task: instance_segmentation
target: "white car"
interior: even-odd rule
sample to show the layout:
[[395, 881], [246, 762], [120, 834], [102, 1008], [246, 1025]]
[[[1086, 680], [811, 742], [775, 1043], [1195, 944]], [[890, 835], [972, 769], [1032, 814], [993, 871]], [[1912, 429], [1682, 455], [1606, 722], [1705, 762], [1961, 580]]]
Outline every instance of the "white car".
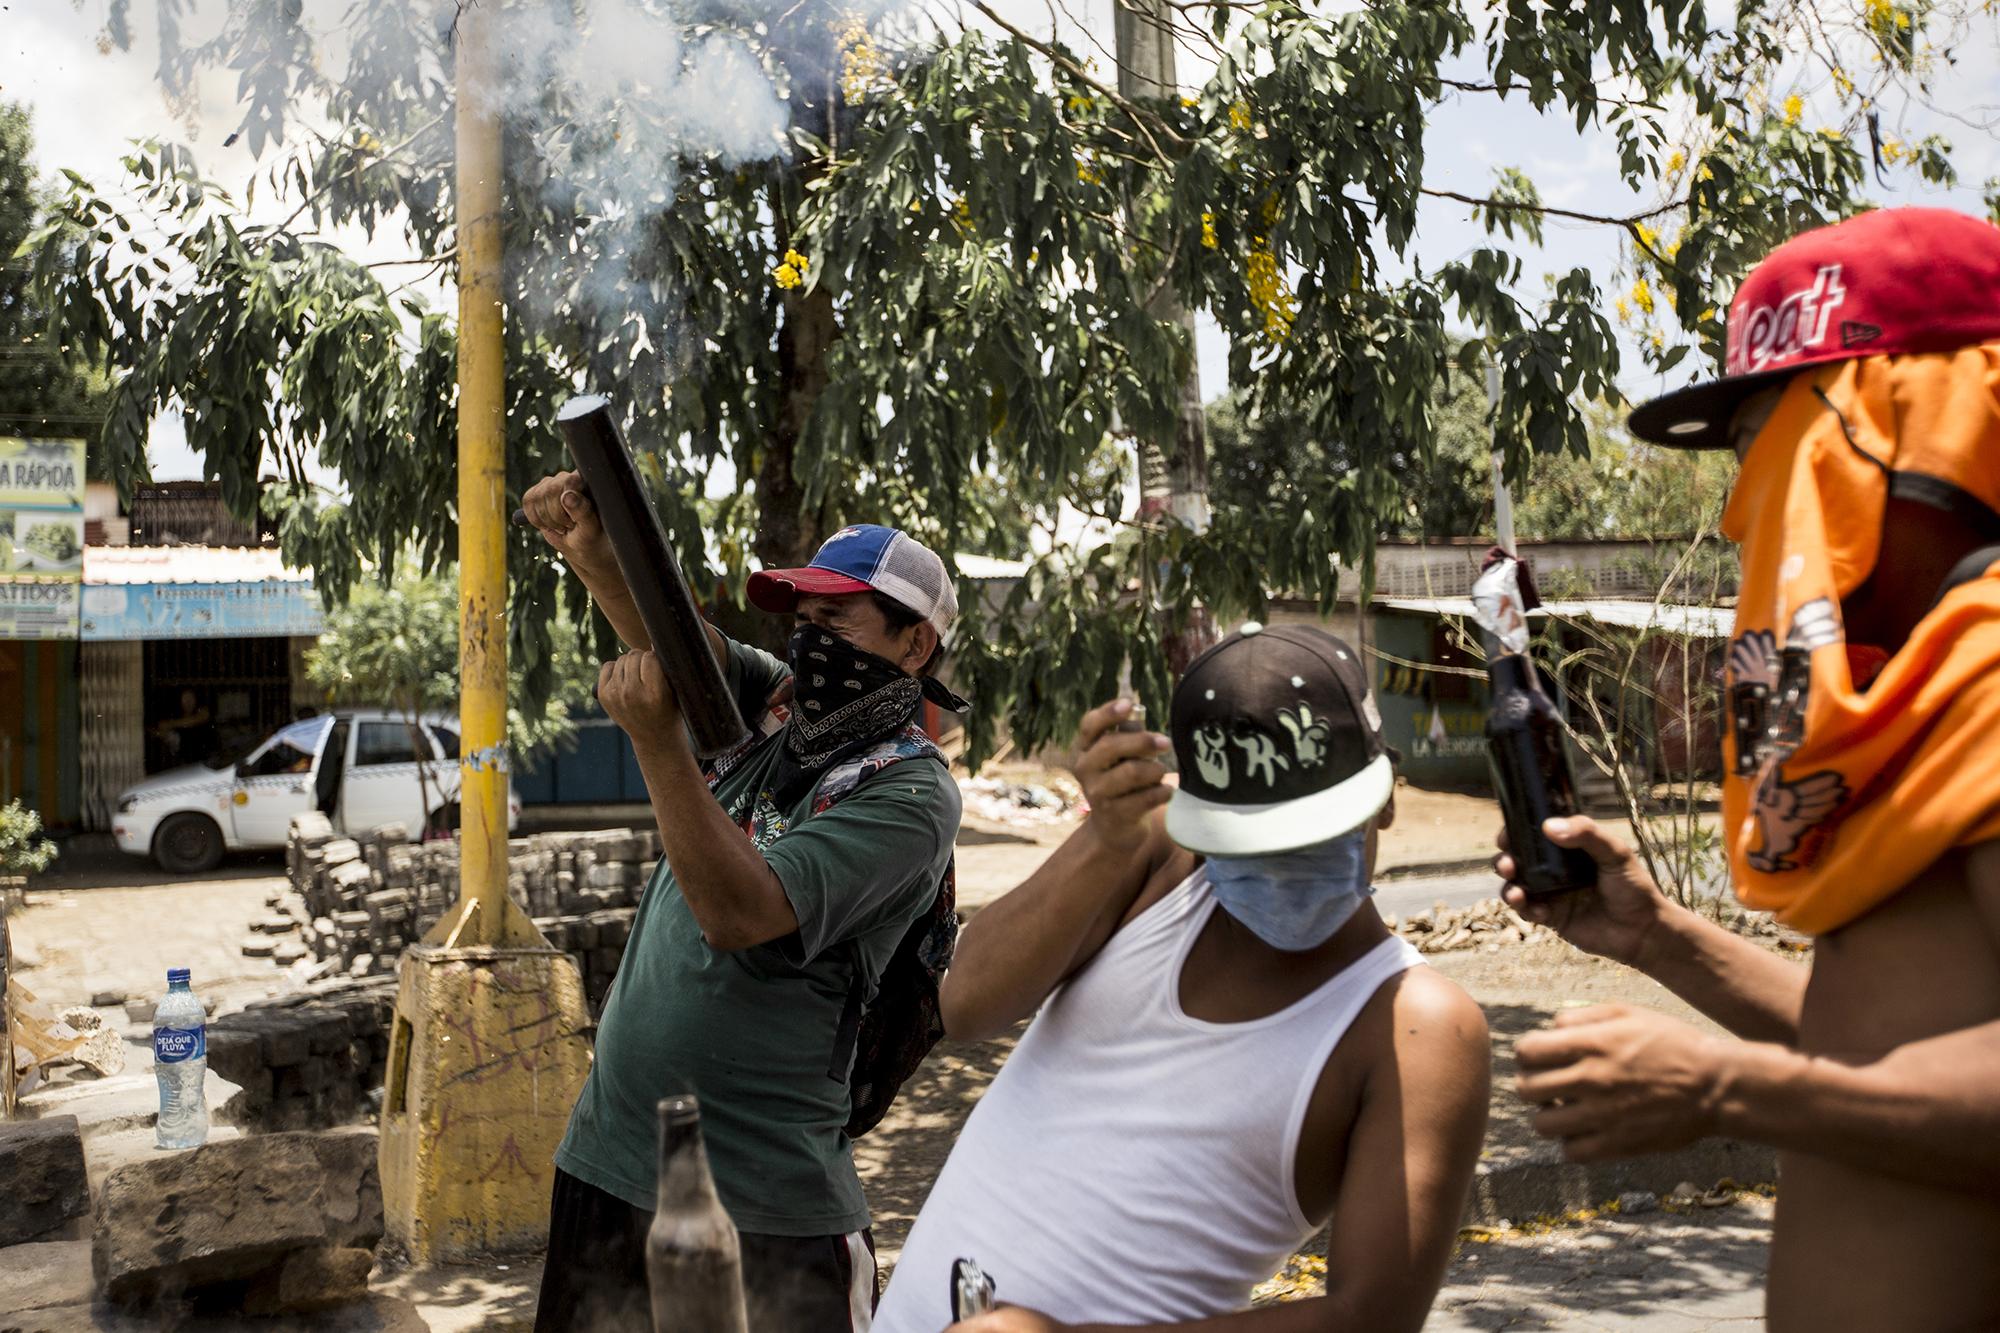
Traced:
[[[414, 842], [428, 831], [456, 826], [460, 779], [458, 723], [453, 717], [428, 716], [415, 723], [406, 715], [383, 710], [345, 709], [288, 724], [237, 757], [223, 756], [156, 774], [120, 794], [112, 829], [121, 851], [151, 858], [168, 873], [199, 873], [214, 868], [226, 850], [283, 847], [294, 816], [320, 809], [338, 830], [351, 834], [394, 823], [404, 824]], [[511, 831], [521, 806], [510, 785], [507, 798]]]

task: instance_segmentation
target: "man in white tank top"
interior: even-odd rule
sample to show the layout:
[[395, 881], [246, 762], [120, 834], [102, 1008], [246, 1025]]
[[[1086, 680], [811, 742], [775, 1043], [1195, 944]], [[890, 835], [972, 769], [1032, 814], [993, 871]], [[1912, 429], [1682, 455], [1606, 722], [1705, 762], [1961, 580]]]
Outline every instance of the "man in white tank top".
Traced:
[[[1098, 1326], [1265, 1330], [1418, 1330], [1443, 1276], [1484, 1132], [1491, 1058], [1480, 1009], [1385, 928], [1368, 898], [1378, 834], [1392, 817], [1393, 765], [1357, 654], [1313, 628], [1246, 626], [1191, 664], [1173, 696], [1171, 737], [1118, 729], [1131, 704], [1105, 704], [1082, 722], [1077, 769], [1092, 815], [1035, 874], [968, 924], [941, 993], [947, 1031], [961, 1040], [988, 1037], [1037, 1016], [970, 1118], [910, 1235], [876, 1317], [876, 1333], [1035, 1333]], [[1249, 1292], [1320, 1226], [1330, 1222], [1327, 1295], [1249, 1312]], [[992, 1276], [1001, 1308], [954, 1325], [954, 1262], [966, 1257]], [[1180, 775], [1176, 791], [1161, 760], [1171, 746]]]

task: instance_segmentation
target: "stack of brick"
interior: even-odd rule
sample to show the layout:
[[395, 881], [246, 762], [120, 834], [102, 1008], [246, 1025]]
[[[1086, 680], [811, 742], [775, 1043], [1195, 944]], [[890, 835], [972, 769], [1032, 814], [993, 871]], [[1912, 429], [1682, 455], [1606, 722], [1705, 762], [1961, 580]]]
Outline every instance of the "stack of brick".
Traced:
[[[326, 969], [356, 978], [393, 972], [401, 950], [427, 933], [458, 899], [459, 847], [455, 839], [409, 844], [402, 826], [390, 826], [351, 838], [337, 837], [322, 815], [295, 819], [288, 849], [290, 913], [304, 923], [305, 944]], [[656, 832], [612, 830], [540, 834], [510, 842], [509, 895], [539, 924], [551, 943], [576, 955], [593, 1005], [600, 1003], [615, 973], [639, 898], [659, 852]]]
[[273, 1132], [345, 1124], [370, 1110], [370, 1094], [384, 1085], [395, 1000], [395, 979], [386, 977], [361, 981], [343, 980], [288, 995], [255, 1001], [242, 1011], [212, 1020], [207, 1029], [208, 1062], [217, 1073], [242, 1090], [229, 1104], [229, 1117], [241, 1126]]

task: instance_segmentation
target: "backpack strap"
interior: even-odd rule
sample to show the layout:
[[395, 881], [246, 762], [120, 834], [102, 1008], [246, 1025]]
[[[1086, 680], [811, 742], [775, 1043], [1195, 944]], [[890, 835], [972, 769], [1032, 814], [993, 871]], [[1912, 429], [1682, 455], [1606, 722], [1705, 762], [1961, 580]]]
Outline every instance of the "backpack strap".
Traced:
[[[830, 769], [814, 789], [808, 817], [824, 812], [858, 789], [865, 780], [906, 759], [933, 758], [946, 764], [943, 753], [917, 725], [910, 724], [897, 734]], [[846, 1082], [866, 1005], [867, 978], [858, 963], [852, 967], [850, 983], [836, 1031], [827, 1072], [829, 1079]]]
[[1958, 561], [1946, 576], [1933, 598], [1931, 609], [1935, 608], [1949, 592], [1982, 576], [2000, 557], [2000, 545], [1991, 545], [1974, 550]]

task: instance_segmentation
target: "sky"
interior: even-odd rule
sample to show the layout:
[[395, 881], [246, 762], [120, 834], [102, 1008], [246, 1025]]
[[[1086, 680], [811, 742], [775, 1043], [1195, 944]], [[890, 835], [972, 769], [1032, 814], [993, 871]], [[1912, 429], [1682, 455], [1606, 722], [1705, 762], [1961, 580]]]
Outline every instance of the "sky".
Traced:
[[[237, 120], [234, 77], [214, 70], [203, 79], [192, 115], [178, 115], [166, 105], [153, 74], [152, 0], [131, 0], [135, 45], [131, 52], [105, 51], [99, 42], [109, 0], [0, 0], [0, 98], [25, 102], [34, 110], [38, 164], [46, 174], [66, 166], [109, 186], [120, 178], [119, 159], [132, 139], [155, 135], [187, 142], [205, 173], [237, 189], [256, 167], [246, 144], [224, 145]], [[1486, 194], [1498, 166], [1518, 167], [1534, 179], [1546, 204], [1597, 212], [1616, 212], [1657, 202], [1633, 198], [1617, 180], [1613, 144], [1607, 135], [1577, 132], [1572, 121], [1536, 113], [1521, 102], [1474, 95], [1439, 105], [1427, 129], [1427, 184], [1474, 195]], [[2000, 35], [1989, 21], [1940, 84], [1939, 103], [1965, 113], [1960, 121], [1917, 110], [1890, 130], [1909, 141], [1937, 129], [1952, 137], [1963, 184], [1951, 190], [1915, 186], [1906, 173], [1872, 192], [1880, 203], [1926, 203], [1982, 212], [1979, 184], [2000, 174], [2000, 139], [1971, 123], [2000, 112]], [[995, 0], [995, 7], [1021, 26], [1043, 34], [1055, 31], [1080, 48], [1110, 47], [1112, 0]], [[1617, 237], [1609, 228], [1550, 220], [1543, 249], [1526, 255], [1529, 274], [1584, 264], [1605, 275], [1617, 261]], [[1488, 242], [1464, 205], [1433, 199], [1420, 217], [1418, 258], [1432, 266]], [[157, 424], [151, 454], [157, 479], [200, 477], [200, 462], [187, 448], [176, 420]], [[1197, 334], [1204, 396], [1210, 399], [1227, 388], [1225, 340], [1212, 321], [1202, 318]], [[355, 232], [339, 233], [339, 241], [364, 261], [408, 258], [391, 228], [370, 239]], [[1621, 385], [1630, 397], [1646, 397], [1668, 386], [1639, 368], [1637, 355], [1628, 353]], [[330, 25], [345, 9], [345, 0], [307, 0], [308, 20]], [[1180, 67], [1184, 87], [1207, 73], [1198, 53], [1190, 52]], [[265, 192], [255, 211], [268, 215], [289, 212]], [[204, 0], [198, 15], [219, 16], [224, 0]], [[201, 31], [200, 16], [187, 25]]]

